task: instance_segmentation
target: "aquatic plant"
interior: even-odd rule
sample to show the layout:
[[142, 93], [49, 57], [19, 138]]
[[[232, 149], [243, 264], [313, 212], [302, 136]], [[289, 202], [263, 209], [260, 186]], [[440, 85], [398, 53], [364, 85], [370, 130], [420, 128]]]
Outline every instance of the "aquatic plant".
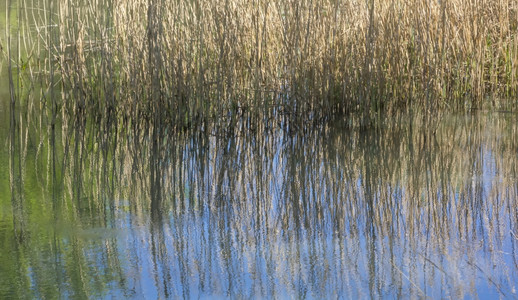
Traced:
[[24, 63], [47, 75], [44, 79], [47, 86], [60, 86], [61, 95], [58, 106], [68, 112], [93, 112], [102, 116], [117, 113], [131, 120], [147, 119], [184, 128], [210, 123], [216, 119], [246, 115], [252, 118], [272, 113], [285, 116], [292, 122], [319, 122], [329, 119], [357, 115], [361, 124], [370, 124], [378, 118], [396, 111], [419, 111], [432, 113], [446, 109], [464, 110], [483, 108], [515, 109], [518, 86], [517, 1], [476, 1], [466, 0], [432, 1], [425, 0], [369, 1], [347, 0], [265, 1], [259, 0], [191, 1], [147, 0], [121, 1], [25, 0], [17, 7], [23, 48], [30, 54]]

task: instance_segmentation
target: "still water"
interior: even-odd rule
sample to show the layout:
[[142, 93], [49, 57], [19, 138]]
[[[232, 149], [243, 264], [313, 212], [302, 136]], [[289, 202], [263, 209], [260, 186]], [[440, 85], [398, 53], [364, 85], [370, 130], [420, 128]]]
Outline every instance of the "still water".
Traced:
[[366, 131], [350, 130], [337, 124], [315, 128], [304, 133], [261, 127], [241, 132], [239, 123], [233, 124], [234, 132], [207, 130], [201, 133], [172, 133], [143, 126], [125, 124], [115, 119], [58, 121], [52, 128], [48, 110], [21, 104], [12, 114], [4, 94], [0, 107], [0, 298], [203, 298], [208, 297], [263, 298], [438, 298], [493, 297], [516, 298], [518, 286], [518, 140], [517, 115], [512, 113], [483, 113], [441, 117], [436, 124], [425, 126], [407, 117], [395, 118], [378, 130]]

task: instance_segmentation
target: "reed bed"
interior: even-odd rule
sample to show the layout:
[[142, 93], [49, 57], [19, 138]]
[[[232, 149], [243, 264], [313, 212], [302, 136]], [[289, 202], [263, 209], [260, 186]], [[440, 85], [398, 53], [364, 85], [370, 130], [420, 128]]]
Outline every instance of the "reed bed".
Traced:
[[518, 86], [518, 3], [508, 0], [491, 1], [455, 0], [338, 1], [320, 0], [286, 1], [236, 0], [214, 1], [191, 0], [187, 1], [151, 0], [121, 1], [26, 0], [19, 3], [18, 16], [22, 21], [18, 29], [23, 30], [21, 46], [31, 54], [32, 65], [48, 75], [43, 79], [48, 86], [59, 86], [61, 91], [57, 106], [68, 112], [94, 112], [103, 116], [114, 112], [132, 120], [145, 119], [186, 127], [244, 114], [248, 116], [283, 115], [292, 120], [306, 123], [353, 115], [360, 116], [360, 124], [370, 124], [378, 118], [399, 111], [418, 111], [432, 113], [444, 110], [463, 110], [483, 108], [515, 109]]

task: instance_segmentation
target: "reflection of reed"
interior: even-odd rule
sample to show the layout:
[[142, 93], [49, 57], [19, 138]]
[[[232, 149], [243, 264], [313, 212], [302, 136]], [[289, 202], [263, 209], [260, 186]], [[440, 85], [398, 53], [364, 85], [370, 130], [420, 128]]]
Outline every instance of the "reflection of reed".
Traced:
[[[383, 294], [392, 285], [400, 286], [400, 293], [421, 296], [442, 277], [465, 293], [476, 278], [465, 270], [470, 269], [476, 274], [491, 274], [490, 265], [478, 266], [480, 255], [489, 255], [487, 262], [496, 262], [502, 258], [494, 252], [500, 251], [516, 226], [515, 195], [514, 170], [513, 151], [516, 147], [514, 140], [504, 146], [492, 138], [498, 135], [488, 130], [500, 130], [508, 125], [492, 126], [486, 129], [469, 118], [451, 126], [440, 126], [436, 135], [416, 127], [394, 128], [375, 134], [350, 132], [336, 135], [319, 132], [302, 136], [279, 136], [263, 135], [220, 137], [173, 135], [138, 144], [139, 148], [131, 150], [129, 144], [121, 147], [117, 156], [126, 158], [120, 165], [146, 165], [134, 160], [145, 160], [149, 157], [161, 166], [159, 175], [152, 175], [152, 167], [114, 171], [120, 176], [116, 181], [135, 182], [142, 190], [126, 191], [126, 197], [140, 199], [135, 207], [142, 212], [156, 199], [153, 193], [160, 192], [161, 210], [176, 215], [162, 231], [172, 234], [158, 238], [162, 243], [173, 242], [173, 248], [158, 245], [163, 271], [174, 256], [179, 270], [167, 274], [183, 274], [178, 279], [183, 287], [192, 287], [185, 273], [198, 276], [198, 286], [213, 292], [247, 293], [235, 287], [217, 285], [247, 278], [235, 278], [245, 268], [261, 295], [286, 292], [294, 285], [299, 287], [300, 296], [309, 291], [327, 294], [332, 290], [332, 281], [343, 283], [345, 279], [327, 277], [346, 273], [352, 276], [345, 281], [361, 290], [352, 293], [368, 291], [374, 296]], [[279, 286], [289, 289], [285, 291], [274, 291], [273, 278], [285, 280]], [[506, 286], [505, 282], [488, 278], [500, 291]], [[339, 259], [341, 268], [333, 264], [328, 259]], [[141, 153], [141, 155], [121, 155], [125, 152]], [[494, 180], [486, 174], [499, 175]], [[161, 141], [161, 152], [155, 151]], [[222, 279], [214, 274], [226, 274]], [[450, 136], [458, 137], [453, 143]]]
[[17, 139], [24, 136], [20, 132], [19, 124], [17, 124], [15, 108], [15, 102], [12, 100], [10, 107], [10, 117], [9, 140], [9, 171], [10, 183], [11, 203], [13, 218], [13, 223], [15, 235], [19, 241], [23, 241], [25, 237], [26, 218], [24, 210], [23, 182], [22, 177], [22, 161], [23, 157], [22, 153], [23, 145], [21, 144], [23, 138], [19, 140]]
[[[164, 297], [194, 297], [198, 295], [274, 296], [293, 295], [300, 297], [323, 295], [334, 296], [459, 297], [475, 293], [478, 280], [484, 280], [496, 293], [511, 296], [511, 283], [517, 280], [517, 240], [510, 232], [518, 233], [517, 191], [515, 154], [518, 149], [514, 116], [489, 116], [445, 117], [435, 130], [414, 122], [408, 125], [389, 124], [374, 132], [362, 132], [325, 127], [303, 134], [287, 134], [282, 131], [241, 134], [171, 133], [167, 127], [157, 128], [134, 124], [127, 126], [114, 121], [94, 122], [69, 122], [57, 136], [54, 152], [63, 175], [62, 211], [54, 211], [65, 224], [71, 224], [77, 231], [59, 233], [59, 256], [63, 256], [61, 265], [74, 283], [71, 287], [91, 297], [103, 291], [99, 286], [103, 280], [111, 282], [111, 287], [131, 296], [147, 292], [140, 282], [149, 275], [155, 292]], [[89, 229], [98, 227], [120, 231], [128, 230], [127, 235], [100, 235], [98, 240], [85, 237]]]

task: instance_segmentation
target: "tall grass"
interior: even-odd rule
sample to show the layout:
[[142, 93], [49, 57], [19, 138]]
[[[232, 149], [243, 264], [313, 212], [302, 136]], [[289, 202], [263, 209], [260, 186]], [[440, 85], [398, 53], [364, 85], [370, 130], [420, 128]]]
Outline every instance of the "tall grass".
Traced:
[[342, 1], [320, 0], [291, 1], [235, 0], [184, 0], [84, 1], [60, 0], [32, 0], [32, 4], [26, 4], [20, 17], [33, 24], [35, 39], [31, 42], [43, 45], [49, 58], [43, 66], [47, 69], [55, 67], [63, 92], [61, 103], [66, 112], [93, 111], [102, 115], [115, 112], [131, 119], [152, 119], [182, 127], [189, 127], [218, 119], [246, 114], [254, 118], [272, 113], [287, 115], [289, 120], [304, 122], [355, 115], [361, 116], [361, 124], [369, 124], [380, 116], [403, 110], [416, 110], [431, 113], [446, 109], [463, 110], [481, 108], [515, 109], [518, 86], [518, 51], [518, 2], [509, 0], [450, 0]]

